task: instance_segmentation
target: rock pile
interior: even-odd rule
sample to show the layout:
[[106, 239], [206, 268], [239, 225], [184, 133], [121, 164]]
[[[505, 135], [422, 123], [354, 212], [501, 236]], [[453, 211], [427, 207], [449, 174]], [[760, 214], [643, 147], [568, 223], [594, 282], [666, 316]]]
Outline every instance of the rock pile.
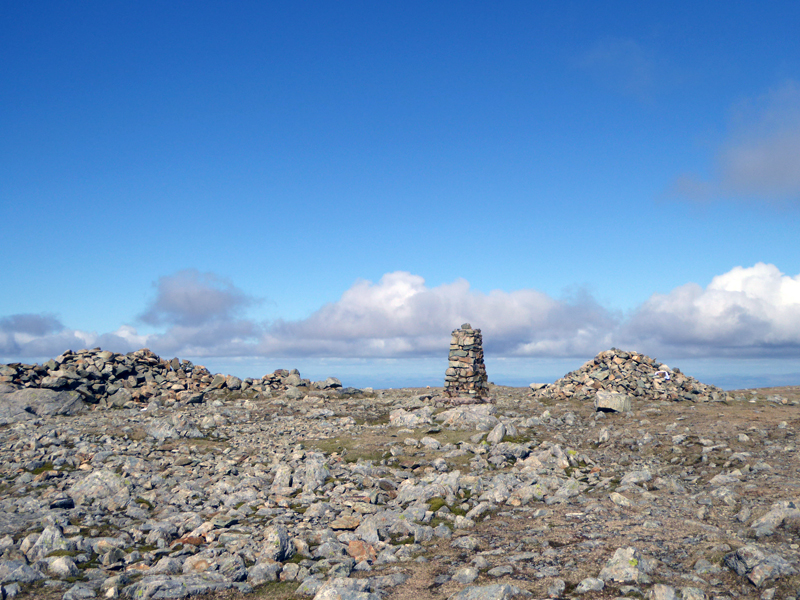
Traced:
[[598, 391], [619, 393], [640, 399], [701, 402], [727, 399], [728, 394], [716, 386], [704, 384], [691, 377], [685, 375], [678, 369], [672, 369], [652, 358], [636, 352], [629, 352], [613, 348], [601, 353], [578, 369], [569, 373], [550, 385], [530, 384], [536, 396], [563, 400], [568, 398], [593, 399]]
[[477, 398], [485, 398], [488, 394], [488, 384], [484, 361], [481, 329], [472, 329], [470, 323], [464, 323], [461, 328], [453, 331], [449, 352], [448, 366], [445, 376], [445, 395], [449, 397], [467, 396]]
[[203, 401], [205, 394], [216, 390], [247, 391], [268, 396], [274, 392], [283, 392], [294, 389], [294, 397], [304, 397], [308, 391], [341, 388], [341, 382], [335, 378], [313, 383], [301, 377], [297, 370], [279, 369], [258, 379], [248, 378], [244, 380], [232, 375], [212, 374], [203, 366], [179, 358], [163, 359], [147, 349], [121, 354], [95, 348], [90, 350], [69, 351], [40, 365], [16, 363], [0, 366], [0, 383], [20, 388], [41, 388], [58, 392], [78, 392], [81, 402], [109, 407], [125, 407], [154, 400], [167, 405], [178, 402], [194, 404]]

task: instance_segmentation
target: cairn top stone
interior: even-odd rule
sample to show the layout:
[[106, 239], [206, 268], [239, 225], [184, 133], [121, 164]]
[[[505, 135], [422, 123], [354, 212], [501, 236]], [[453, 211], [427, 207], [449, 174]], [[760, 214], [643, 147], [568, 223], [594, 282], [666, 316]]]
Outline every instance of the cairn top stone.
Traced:
[[471, 324], [467, 322], [468, 323], [464, 323], [461, 325], [461, 329], [466, 330], [470, 330], [472, 329]]

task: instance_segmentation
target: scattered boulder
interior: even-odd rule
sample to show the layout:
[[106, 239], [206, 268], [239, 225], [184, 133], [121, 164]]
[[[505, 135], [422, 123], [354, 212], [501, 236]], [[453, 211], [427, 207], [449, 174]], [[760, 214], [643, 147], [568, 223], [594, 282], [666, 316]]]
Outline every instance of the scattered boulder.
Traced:
[[762, 587], [766, 583], [784, 576], [797, 575], [796, 571], [789, 562], [779, 555], [766, 552], [754, 544], [748, 544], [725, 556], [724, 564], [739, 575], [744, 576], [757, 587]]

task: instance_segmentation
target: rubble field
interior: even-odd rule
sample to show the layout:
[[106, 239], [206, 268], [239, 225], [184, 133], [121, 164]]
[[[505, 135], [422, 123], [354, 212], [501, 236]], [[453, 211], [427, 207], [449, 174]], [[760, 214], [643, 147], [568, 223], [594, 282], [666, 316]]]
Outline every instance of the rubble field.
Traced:
[[[800, 387], [723, 391], [690, 378], [642, 356], [613, 349], [552, 385], [518, 388], [490, 385], [488, 403], [458, 404], [443, 396], [443, 388], [381, 390], [342, 388], [336, 379], [312, 383], [287, 370], [255, 381], [230, 380], [187, 365], [182, 378], [157, 357], [141, 355], [158, 368], [162, 381], [150, 380], [133, 359], [114, 376], [118, 357], [103, 355], [109, 376], [86, 377], [88, 362], [96, 366], [96, 353], [83, 363], [68, 357], [43, 369], [10, 365], [0, 386], [0, 594], [4, 598], [303, 598], [319, 600], [504, 600], [515, 598], [787, 599], [800, 597], [800, 487], [796, 441]], [[597, 410], [598, 392], [627, 396], [631, 410]]]

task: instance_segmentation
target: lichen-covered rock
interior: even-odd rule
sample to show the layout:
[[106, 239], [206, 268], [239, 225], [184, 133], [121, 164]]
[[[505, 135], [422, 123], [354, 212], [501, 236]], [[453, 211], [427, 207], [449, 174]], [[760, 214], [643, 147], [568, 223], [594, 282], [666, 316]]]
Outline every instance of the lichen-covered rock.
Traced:
[[762, 587], [766, 582], [786, 576], [798, 574], [791, 564], [780, 555], [766, 552], [754, 544], [748, 544], [725, 556], [724, 564], [741, 576], [746, 576], [756, 587]]
[[606, 564], [598, 576], [602, 581], [613, 581], [619, 583], [645, 583], [649, 582], [648, 572], [650, 572], [649, 561], [644, 560], [640, 552], [634, 547], [617, 548], [612, 558]]
[[280, 562], [290, 559], [294, 554], [294, 547], [291, 543], [287, 530], [283, 525], [275, 525], [268, 528], [266, 532], [265, 539], [262, 549], [262, 559], [267, 559]]

